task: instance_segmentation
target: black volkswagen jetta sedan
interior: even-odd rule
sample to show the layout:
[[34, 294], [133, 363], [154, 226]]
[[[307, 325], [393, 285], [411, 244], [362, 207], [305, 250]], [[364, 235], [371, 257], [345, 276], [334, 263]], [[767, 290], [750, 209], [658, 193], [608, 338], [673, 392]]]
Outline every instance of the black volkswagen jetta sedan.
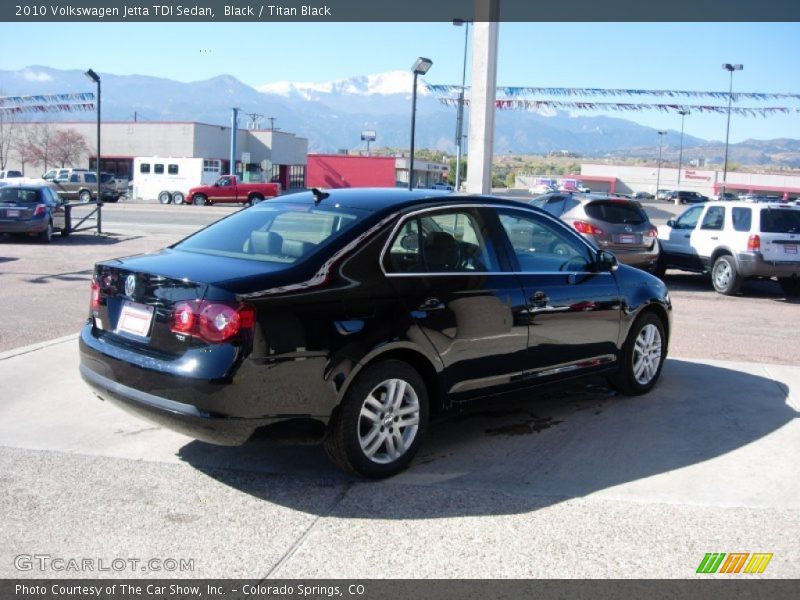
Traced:
[[297, 194], [244, 209], [159, 252], [97, 263], [91, 285], [91, 313], [80, 335], [81, 375], [101, 398], [111, 400], [165, 426], [212, 443], [241, 445], [257, 428], [295, 419], [318, 421], [326, 426], [323, 442], [329, 455], [341, 468], [370, 477], [387, 477], [405, 468], [418, 450], [430, 415], [474, 399], [587, 375], [605, 374], [621, 393], [641, 394], [654, 387], [666, 356], [672, 309], [666, 287], [658, 278], [621, 264], [545, 211], [499, 198], [389, 189], [361, 189]]

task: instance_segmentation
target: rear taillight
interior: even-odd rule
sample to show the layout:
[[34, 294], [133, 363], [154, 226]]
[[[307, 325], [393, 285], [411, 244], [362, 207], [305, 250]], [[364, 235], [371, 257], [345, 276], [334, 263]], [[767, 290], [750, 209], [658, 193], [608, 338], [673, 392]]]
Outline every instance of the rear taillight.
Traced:
[[46, 212], [46, 205], [42, 204], [37, 204], [35, 208], [33, 216], [37, 216], [44, 215]]
[[761, 248], [760, 243], [760, 236], [755, 234], [749, 236], [747, 246], [747, 251], [752, 252], [760, 252]]
[[218, 343], [225, 342], [252, 330], [255, 322], [255, 312], [252, 307], [244, 304], [233, 306], [224, 303], [203, 301], [186, 301], [176, 304], [173, 311], [170, 327], [171, 331], [178, 334], [195, 336], [211, 343]]
[[589, 223], [582, 221], [574, 221], [573, 224], [574, 228], [579, 232], [583, 234], [594, 235], [602, 235], [604, 234], [603, 230]]
[[90, 308], [94, 310], [95, 309], [99, 309], [101, 305], [101, 289], [99, 284], [96, 280], [92, 279], [90, 286]]
[[658, 237], [658, 233], [657, 229], [654, 227], [644, 234], [645, 237], [656, 238]]

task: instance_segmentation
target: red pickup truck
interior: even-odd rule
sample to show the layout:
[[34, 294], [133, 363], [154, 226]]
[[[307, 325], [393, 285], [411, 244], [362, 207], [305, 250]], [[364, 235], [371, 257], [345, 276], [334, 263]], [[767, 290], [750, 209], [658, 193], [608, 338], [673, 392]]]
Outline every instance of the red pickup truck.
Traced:
[[188, 202], [197, 205], [203, 205], [221, 203], [243, 203], [251, 205], [265, 199], [271, 198], [279, 195], [281, 190], [279, 183], [239, 183], [236, 176], [228, 175], [220, 177], [214, 184], [194, 187], [189, 190], [186, 197]]

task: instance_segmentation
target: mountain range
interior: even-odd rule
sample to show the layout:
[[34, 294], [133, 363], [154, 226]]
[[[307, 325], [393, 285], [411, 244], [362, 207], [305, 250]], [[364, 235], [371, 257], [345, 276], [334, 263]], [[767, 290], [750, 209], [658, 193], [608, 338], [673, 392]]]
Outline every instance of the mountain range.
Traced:
[[[102, 118], [111, 121], [190, 121], [229, 125], [233, 106], [240, 108], [240, 127], [247, 127], [257, 114], [257, 127], [266, 128], [273, 117], [274, 126], [308, 139], [310, 152], [333, 152], [343, 149], [364, 148], [359, 136], [362, 130], [376, 130], [377, 146], [402, 148], [407, 145], [410, 117], [411, 74], [405, 71], [394, 71], [375, 75], [361, 76], [325, 83], [273, 82], [254, 88], [229, 75], [222, 75], [202, 81], [186, 83], [152, 76], [102, 74]], [[605, 116], [577, 116], [561, 111], [546, 112], [498, 111], [496, 115], [495, 154], [538, 154], [564, 150], [584, 156], [616, 156], [653, 158], [657, 150], [654, 146], [655, 130], [625, 119]], [[49, 94], [93, 91], [82, 70], [60, 70], [42, 66], [31, 66], [16, 71], [0, 70], [0, 96]], [[418, 99], [416, 144], [418, 148], [430, 148], [452, 153], [455, 148], [455, 108], [443, 105], [421, 85]], [[800, 140], [781, 139], [765, 141], [749, 140], [730, 146], [730, 160], [746, 164], [800, 167]], [[684, 160], [703, 157], [713, 162], [722, 162], [724, 144], [683, 135]], [[63, 121], [92, 120], [92, 114], [65, 112], [47, 114], [50, 119]], [[664, 145], [664, 160], [677, 160], [678, 145]], [[670, 130], [668, 139], [678, 140], [679, 132]]]

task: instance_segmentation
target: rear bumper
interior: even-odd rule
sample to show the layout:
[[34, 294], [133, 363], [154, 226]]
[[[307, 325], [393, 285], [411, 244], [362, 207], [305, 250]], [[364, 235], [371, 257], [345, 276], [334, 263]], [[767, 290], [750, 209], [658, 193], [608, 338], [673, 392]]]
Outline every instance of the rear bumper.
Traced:
[[748, 252], [743, 252], [736, 255], [737, 264], [739, 272], [743, 277], [800, 277], [800, 260], [796, 261], [766, 261], [760, 253]]
[[194, 406], [147, 393], [121, 384], [97, 373], [85, 364], [80, 364], [81, 376], [99, 398], [111, 402], [136, 415], [175, 431], [205, 442], [221, 445], [242, 445], [258, 427], [269, 424], [267, 420], [243, 419], [217, 417]]
[[640, 268], [647, 268], [655, 266], [657, 260], [659, 255], [659, 248], [657, 242], [651, 249], [631, 249], [621, 245], [611, 244], [602, 246], [602, 248], [613, 252], [621, 263]]
[[[223, 445], [238, 445], [243, 443], [259, 428], [289, 420], [304, 419], [327, 423], [334, 406], [330, 393], [302, 394], [300, 382], [317, 381], [316, 373], [321, 372], [323, 360], [289, 361], [266, 366], [244, 357], [232, 346], [191, 350], [174, 359], [152, 356], [98, 334], [90, 322], [82, 328], [79, 340], [81, 376], [98, 397], [165, 427], [206, 442]], [[320, 380], [321, 392], [329, 388]]]
[[0, 221], [0, 233], [42, 233], [47, 227], [47, 220], [39, 218], [21, 221]]

